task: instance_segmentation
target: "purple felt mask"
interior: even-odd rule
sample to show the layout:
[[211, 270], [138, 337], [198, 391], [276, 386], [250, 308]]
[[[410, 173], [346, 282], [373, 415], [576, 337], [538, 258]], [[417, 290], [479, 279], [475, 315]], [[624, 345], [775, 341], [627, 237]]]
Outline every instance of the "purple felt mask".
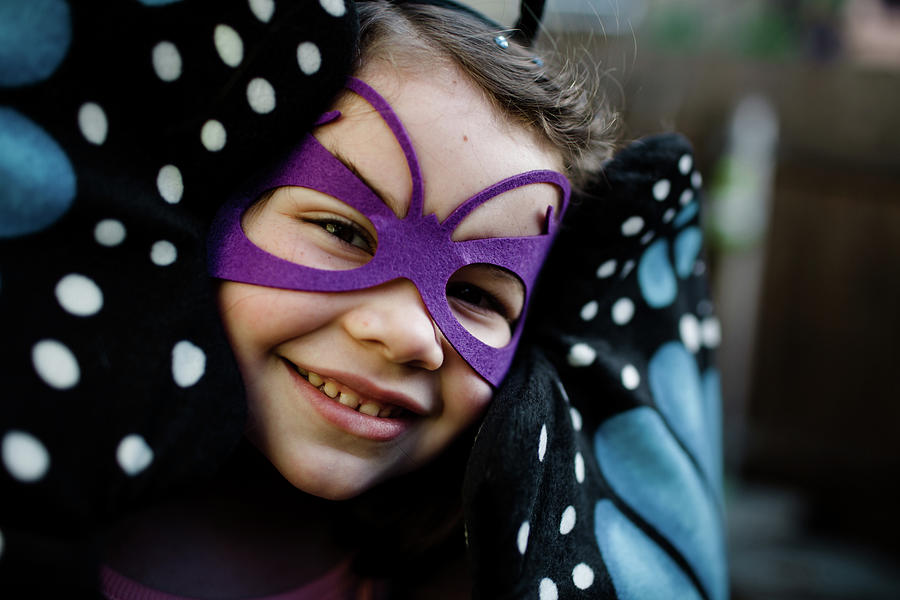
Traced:
[[[319, 292], [338, 292], [364, 289], [404, 277], [416, 286], [431, 316], [445, 337], [474, 370], [496, 387], [508, 370], [523, 328], [524, 317], [535, 281], [557, 232], [560, 220], [568, 203], [570, 188], [567, 178], [555, 171], [539, 170], [518, 174], [491, 185], [462, 203], [441, 223], [434, 214], [423, 215], [424, 183], [412, 143], [399, 119], [385, 99], [364, 82], [351, 77], [345, 86], [372, 104], [390, 128], [405, 154], [412, 180], [412, 193], [406, 217], [400, 218], [371, 189], [310, 135], [254, 189], [224, 205], [213, 222], [209, 243], [209, 269], [212, 276], [222, 279], [277, 288]], [[324, 270], [296, 264], [261, 250], [245, 236], [241, 223], [242, 215], [262, 193], [283, 186], [295, 186], [313, 189], [344, 202], [367, 217], [377, 231], [377, 248], [370, 262], [350, 270]], [[514, 273], [524, 283], [525, 295], [522, 316], [514, 323], [509, 343], [500, 348], [489, 346], [472, 335], [454, 316], [447, 298], [447, 281], [461, 268], [476, 263], [495, 265]], [[533, 183], [551, 183], [562, 190], [562, 209], [556, 218], [548, 208], [542, 235], [535, 236], [451, 241], [452, 232], [473, 210], [503, 192]], [[339, 113], [333, 111], [319, 120], [320, 125], [340, 117]]]

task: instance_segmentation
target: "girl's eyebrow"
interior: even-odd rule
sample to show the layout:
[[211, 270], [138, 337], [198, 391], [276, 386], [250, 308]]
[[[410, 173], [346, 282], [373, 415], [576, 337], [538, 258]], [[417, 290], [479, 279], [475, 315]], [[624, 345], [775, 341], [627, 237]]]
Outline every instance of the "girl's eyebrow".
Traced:
[[330, 151], [336, 159], [342, 163], [349, 171], [361, 181], [393, 211], [396, 215], [402, 215], [405, 211], [400, 209], [404, 207], [396, 198], [374, 184], [362, 174], [352, 161], [336, 149], [330, 149]]

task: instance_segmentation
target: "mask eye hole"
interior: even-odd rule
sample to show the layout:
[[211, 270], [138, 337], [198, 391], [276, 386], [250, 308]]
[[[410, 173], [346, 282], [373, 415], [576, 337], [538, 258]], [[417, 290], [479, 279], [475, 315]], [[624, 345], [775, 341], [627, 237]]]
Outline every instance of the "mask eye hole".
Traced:
[[242, 216], [242, 227], [248, 239], [266, 252], [299, 265], [325, 270], [350, 270], [367, 264], [376, 253], [378, 246], [377, 233], [371, 221], [354, 208], [337, 199], [314, 190], [298, 187], [282, 187], [263, 194]]
[[504, 347], [510, 342], [514, 328], [523, 310], [525, 298], [525, 286], [515, 274], [498, 266], [481, 263], [475, 263], [463, 267], [454, 273], [448, 281], [446, 289], [448, 303], [455, 318], [469, 333], [487, 345], [498, 348]]

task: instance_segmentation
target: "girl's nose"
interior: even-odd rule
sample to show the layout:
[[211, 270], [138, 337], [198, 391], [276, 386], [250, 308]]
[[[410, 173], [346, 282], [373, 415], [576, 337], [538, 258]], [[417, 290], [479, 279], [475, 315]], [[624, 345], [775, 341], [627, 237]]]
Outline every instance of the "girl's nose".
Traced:
[[353, 338], [374, 346], [384, 357], [392, 362], [436, 371], [442, 364], [444, 357], [441, 333], [432, 319], [417, 289], [411, 281], [402, 279], [383, 284], [363, 292], [365, 299], [344, 316], [344, 328]]

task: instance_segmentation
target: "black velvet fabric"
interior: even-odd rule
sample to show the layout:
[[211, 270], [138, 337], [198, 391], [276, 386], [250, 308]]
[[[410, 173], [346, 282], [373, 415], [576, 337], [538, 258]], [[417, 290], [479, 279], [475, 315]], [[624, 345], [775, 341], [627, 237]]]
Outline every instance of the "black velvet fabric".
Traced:
[[712, 358], [720, 336], [707, 291], [699, 218], [701, 176], [694, 169], [691, 147], [680, 135], [666, 134], [634, 142], [606, 164], [597, 182], [576, 201], [543, 272], [528, 327], [530, 333], [509, 376], [493, 400], [477, 438], [467, 472], [464, 497], [468, 540], [478, 598], [726, 598], [727, 574], [722, 527], [722, 491], [718, 376]]
[[[246, 412], [241, 381], [217, 314], [214, 283], [205, 275], [206, 231], [210, 217], [231, 190], [298, 140], [341, 89], [354, 54], [358, 26], [353, 3], [275, 2], [267, 15], [265, 2], [186, 0], [180, 2], [12, 0], [0, 7], [0, 178], [0, 319], [3, 386], [0, 419], [4, 466], [0, 471], [0, 591], [25, 585], [36, 598], [44, 586], [56, 590], [91, 589], [96, 553], [90, 533], [118, 512], [215, 471], [241, 438]], [[222, 124], [225, 146], [210, 151], [200, 134], [210, 119]], [[264, 79], [274, 92], [274, 108], [255, 83], [257, 109], [248, 98], [252, 80]], [[70, 194], [60, 182], [69, 173], [74, 181]], [[49, 174], [42, 167], [63, 166]]]

